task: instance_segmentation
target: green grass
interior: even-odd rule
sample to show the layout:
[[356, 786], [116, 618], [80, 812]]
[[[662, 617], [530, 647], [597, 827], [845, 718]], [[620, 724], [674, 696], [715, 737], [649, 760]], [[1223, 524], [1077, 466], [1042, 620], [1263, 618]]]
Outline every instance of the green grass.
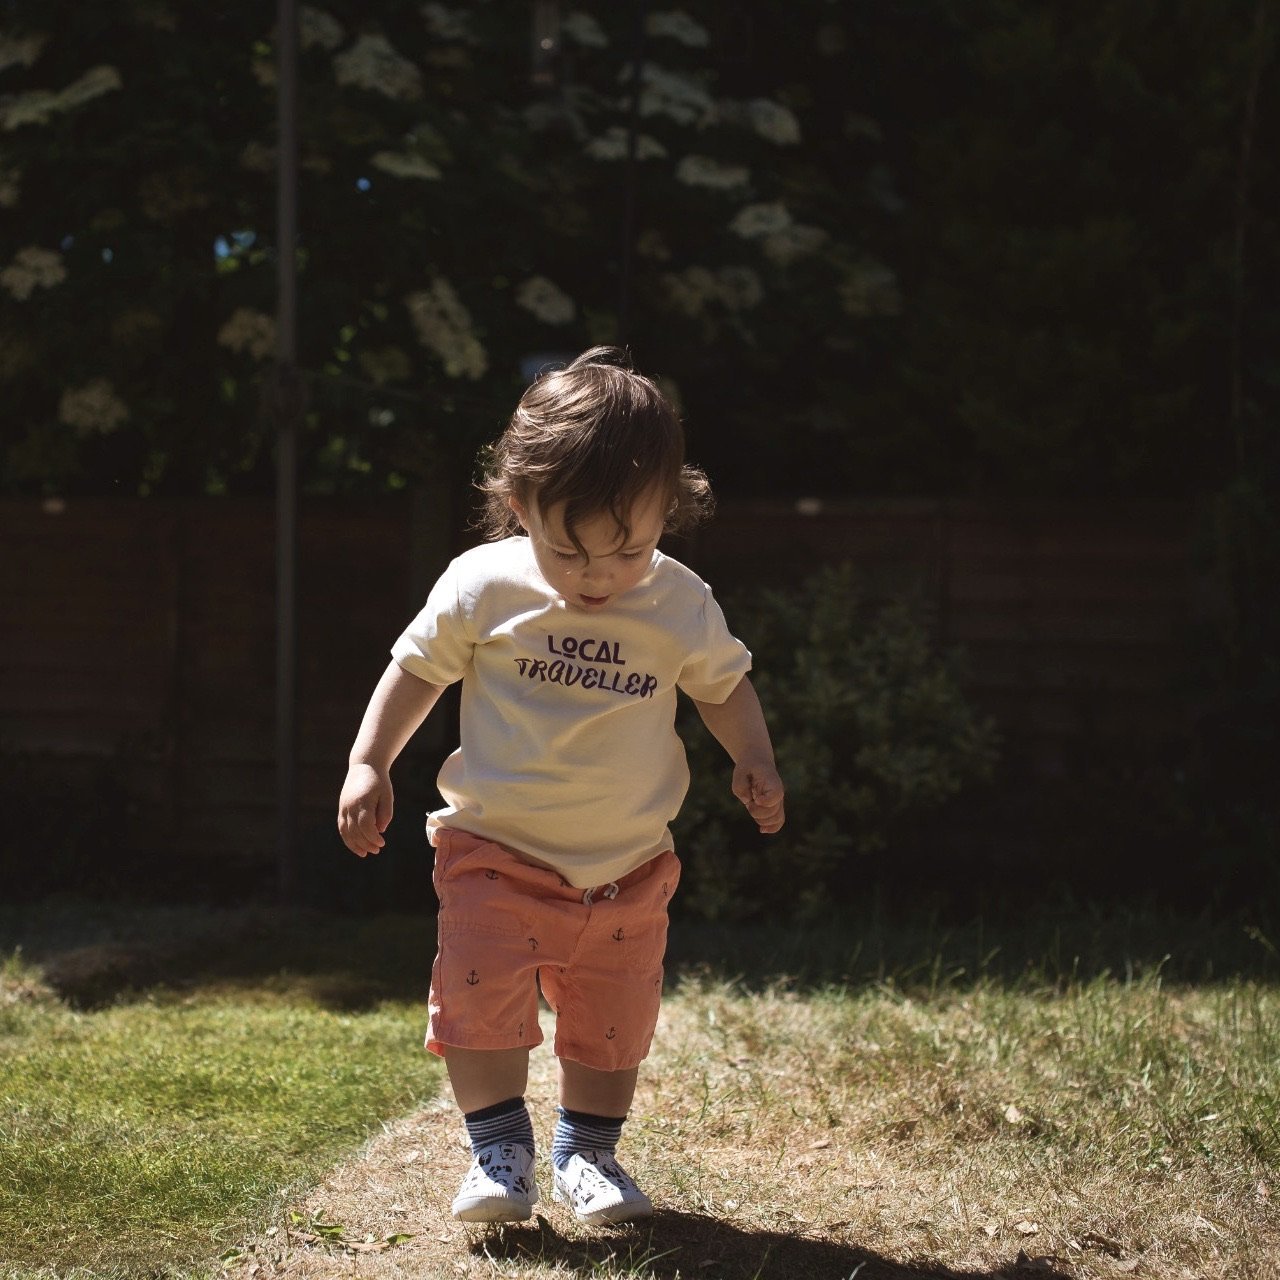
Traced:
[[[1280, 1251], [1268, 1204], [1280, 1174], [1280, 1007], [1276, 949], [1255, 926], [1139, 913], [1079, 913], [990, 927], [874, 913], [845, 925], [806, 929], [676, 926], [672, 943], [673, 994], [627, 1141], [639, 1170], [659, 1198], [711, 1216], [667, 1223], [634, 1273], [666, 1278], [694, 1257], [742, 1255], [742, 1275], [751, 1276], [764, 1241], [796, 1274], [847, 1274], [861, 1261], [932, 1258], [951, 1266], [994, 1268], [1024, 1244], [1017, 1224], [1034, 1218], [1036, 1250], [1074, 1261], [1098, 1259], [1098, 1240], [1154, 1277], [1261, 1275], [1256, 1263]], [[283, 1220], [335, 1162], [439, 1088], [439, 1066], [421, 1047], [433, 929], [428, 917], [339, 920], [306, 913], [140, 910], [69, 903], [0, 910], [0, 1277], [216, 1277], [219, 1255]], [[326, 1206], [380, 1239], [403, 1224], [417, 1236], [395, 1250], [427, 1266], [473, 1260], [463, 1235], [445, 1250], [416, 1183], [400, 1197], [418, 1206], [410, 1224], [383, 1220], [394, 1189], [362, 1205]], [[548, 1255], [521, 1275], [560, 1275], [583, 1262], [574, 1239], [542, 1237]], [[821, 1253], [779, 1228], [781, 1210], [821, 1231]], [[762, 1150], [773, 1160], [763, 1196], [758, 1168]]]
[[325, 1008], [281, 977], [259, 986], [182, 992], [159, 990], [145, 998], [80, 1013], [40, 991], [34, 972], [12, 958], [6, 966], [0, 1006], [0, 1239], [10, 1267], [89, 1267], [99, 1274], [134, 1274], [158, 1263], [194, 1263], [217, 1255], [240, 1226], [319, 1174], [383, 1122], [435, 1093], [440, 1075], [421, 1047], [424, 1013], [417, 1003], [388, 1002], [355, 1013]]

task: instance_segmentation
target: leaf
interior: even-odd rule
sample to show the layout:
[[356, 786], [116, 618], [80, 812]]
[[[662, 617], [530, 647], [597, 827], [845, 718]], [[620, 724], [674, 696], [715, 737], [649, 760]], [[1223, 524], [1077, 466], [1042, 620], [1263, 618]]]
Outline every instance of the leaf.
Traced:
[[1005, 1109], [1003, 1113], [1004, 1119], [1009, 1123], [1013, 1125], [1019, 1124], [1023, 1119], [1023, 1114], [1016, 1105], [1011, 1103]]
[[1022, 1220], [1015, 1224], [1015, 1230], [1024, 1236], [1030, 1236], [1038, 1234], [1040, 1230], [1040, 1224], [1027, 1220]]

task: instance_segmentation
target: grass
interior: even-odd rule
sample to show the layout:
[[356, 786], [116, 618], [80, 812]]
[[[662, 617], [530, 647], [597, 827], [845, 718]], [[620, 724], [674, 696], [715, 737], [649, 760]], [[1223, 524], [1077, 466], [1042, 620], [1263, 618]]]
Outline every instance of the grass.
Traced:
[[[309, 981], [282, 972], [252, 983], [215, 980], [187, 990], [162, 986], [92, 1009], [70, 1008], [45, 982], [42, 971], [12, 952], [0, 973], [0, 1252], [11, 1269], [88, 1267], [94, 1274], [148, 1274], [160, 1261], [176, 1267], [209, 1259], [250, 1217], [311, 1181], [381, 1124], [436, 1093], [439, 1074], [420, 1047], [423, 1017], [420, 1005], [404, 1001], [377, 1002], [358, 1012], [323, 1006]], [[82, 981], [91, 979], [84, 950], [76, 962]]]
[[[587, 1232], [548, 1204], [534, 1225], [490, 1232], [462, 1229], [448, 1217], [448, 1200], [467, 1163], [453, 1109], [414, 1106], [434, 1090], [438, 1076], [419, 1048], [430, 928], [415, 920], [318, 924], [313, 917], [151, 915], [138, 919], [71, 908], [0, 918], [0, 946], [27, 946], [0, 978], [0, 1234], [9, 1275], [61, 1274], [194, 1277], [225, 1273], [236, 1278], [282, 1270], [309, 1277], [453, 1276], [794, 1278], [927, 1280], [1003, 1275], [1241, 1280], [1280, 1275], [1280, 1001], [1274, 950], [1262, 933], [1202, 921], [1094, 915], [1000, 931], [880, 918], [818, 932], [680, 930], [671, 947], [678, 972], [626, 1135], [626, 1160], [660, 1208], [652, 1222], [622, 1233]], [[544, 1049], [530, 1091], [542, 1151], [548, 1148], [552, 1088]], [[363, 1159], [324, 1171], [372, 1134]], [[395, 1248], [357, 1254], [358, 1242], [391, 1240]], [[157, 947], [167, 980], [155, 981]]]

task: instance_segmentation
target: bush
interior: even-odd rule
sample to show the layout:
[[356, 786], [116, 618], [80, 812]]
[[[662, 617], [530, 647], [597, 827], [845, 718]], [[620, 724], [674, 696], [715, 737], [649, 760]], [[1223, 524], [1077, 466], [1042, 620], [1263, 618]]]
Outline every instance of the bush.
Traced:
[[675, 834], [685, 867], [684, 909], [707, 919], [741, 919], [767, 913], [799, 920], [816, 917], [846, 901], [867, 876], [860, 863], [867, 855], [892, 853], [922, 820], [971, 783], [991, 776], [999, 742], [993, 723], [977, 715], [960, 690], [953, 661], [937, 655], [917, 614], [902, 601], [874, 610], [861, 606], [850, 566], [821, 569], [794, 591], [762, 591], [728, 610], [754, 657], [753, 680], [768, 720], [787, 794], [787, 823], [781, 833], [764, 838], [754, 831], [727, 786], [725, 754], [688, 708], [682, 726], [694, 779]]

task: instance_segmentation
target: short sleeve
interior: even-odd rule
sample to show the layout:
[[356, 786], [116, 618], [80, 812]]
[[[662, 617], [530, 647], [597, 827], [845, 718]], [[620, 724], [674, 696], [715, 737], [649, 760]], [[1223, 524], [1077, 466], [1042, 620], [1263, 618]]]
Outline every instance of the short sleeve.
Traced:
[[709, 588], [704, 588], [705, 596], [698, 614], [689, 654], [677, 679], [677, 685], [683, 692], [700, 701], [718, 704], [725, 701], [751, 667], [751, 654], [743, 643], [730, 633], [720, 607]]
[[455, 559], [432, 588], [425, 605], [392, 647], [392, 655], [401, 668], [431, 684], [448, 685], [462, 678], [471, 663], [474, 644], [471, 622], [463, 606], [459, 577], [459, 564]]

